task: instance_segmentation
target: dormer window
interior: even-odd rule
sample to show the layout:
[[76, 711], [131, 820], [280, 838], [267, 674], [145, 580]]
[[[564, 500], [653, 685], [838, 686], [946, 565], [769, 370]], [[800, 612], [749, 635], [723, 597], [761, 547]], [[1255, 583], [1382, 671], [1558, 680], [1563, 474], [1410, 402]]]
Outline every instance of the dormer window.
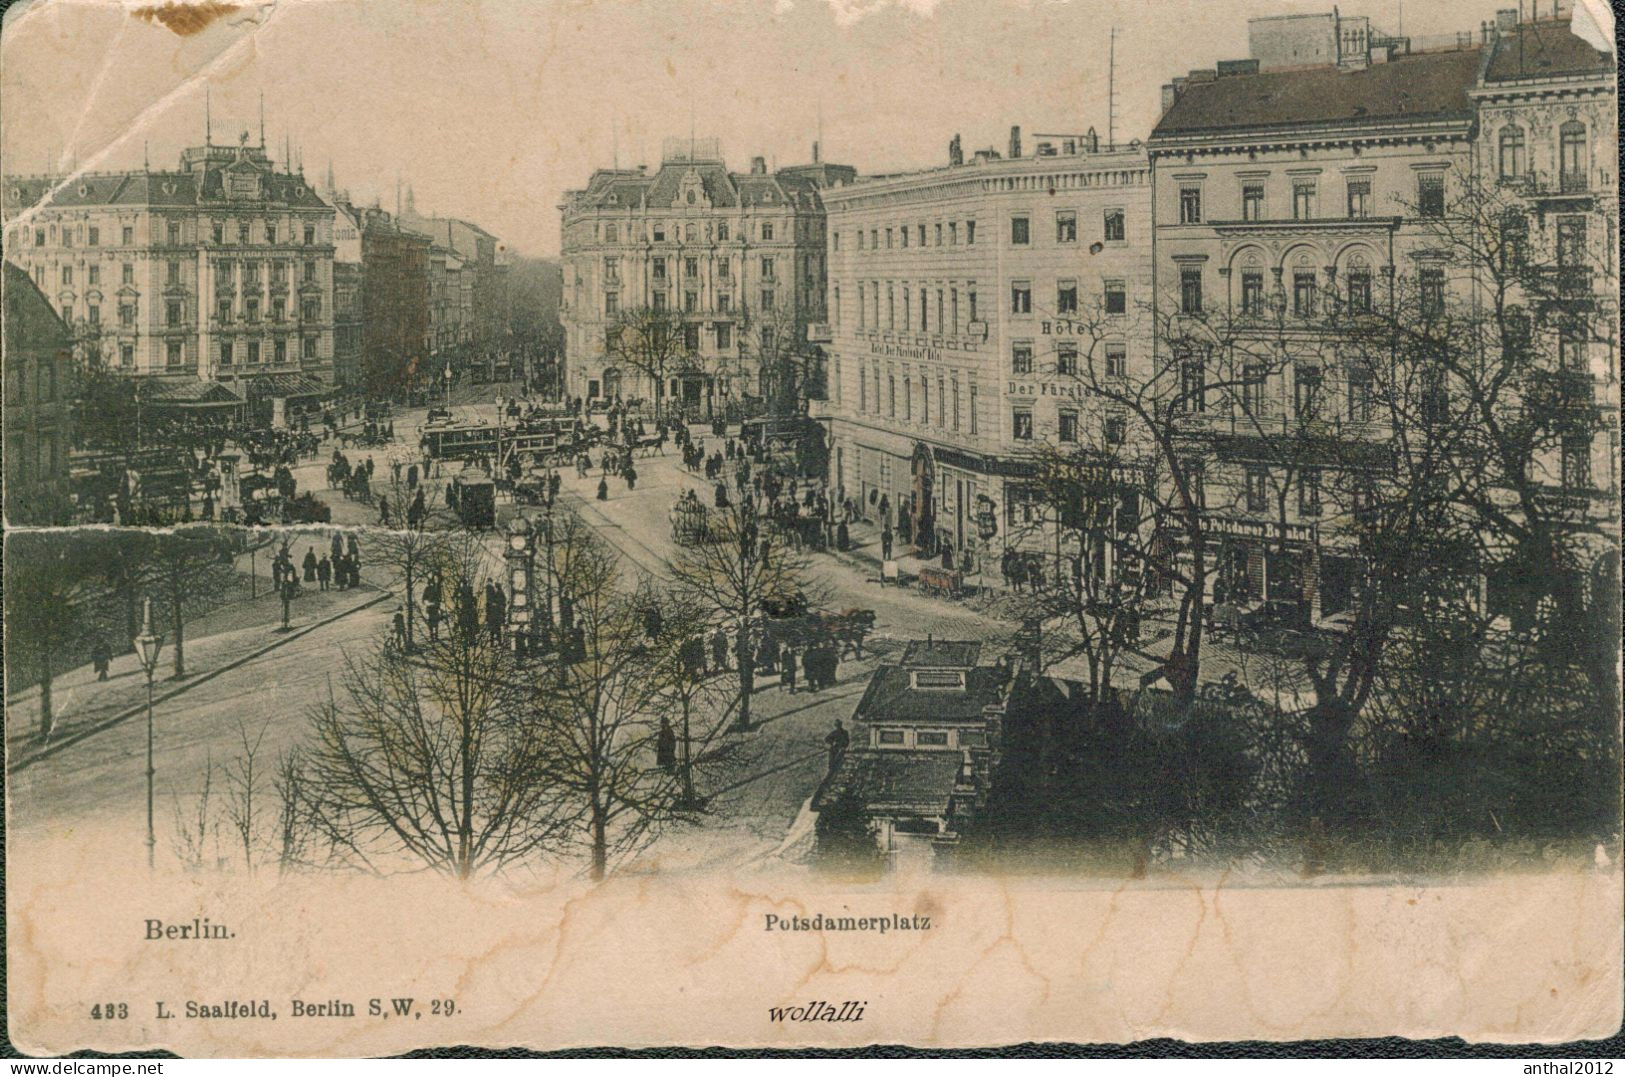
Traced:
[[927, 690], [964, 691], [967, 687], [967, 671], [963, 669], [917, 668], [910, 670], [910, 687], [914, 689]]

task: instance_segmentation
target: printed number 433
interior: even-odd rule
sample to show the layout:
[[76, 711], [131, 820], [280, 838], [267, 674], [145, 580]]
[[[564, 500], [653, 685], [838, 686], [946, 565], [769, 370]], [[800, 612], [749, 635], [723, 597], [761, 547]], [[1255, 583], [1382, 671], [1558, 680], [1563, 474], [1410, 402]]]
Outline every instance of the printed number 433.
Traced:
[[94, 1004], [89, 1014], [92, 1020], [103, 1020], [128, 1019], [128, 1003], [116, 1002]]

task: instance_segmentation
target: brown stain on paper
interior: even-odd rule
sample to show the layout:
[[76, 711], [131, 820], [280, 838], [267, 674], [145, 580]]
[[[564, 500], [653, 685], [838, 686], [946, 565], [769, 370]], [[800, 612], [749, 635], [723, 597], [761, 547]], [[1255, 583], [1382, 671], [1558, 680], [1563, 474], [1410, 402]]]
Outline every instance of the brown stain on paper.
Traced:
[[217, 0], [204, 0], [200, 3], [185, 3], [168, 0], [163, 4], [136, 8], [131, 14], [150, 23], [156, 23], [183, 37], [191, 36], [203, 30], [219, 18], [239, 10], [239, 5], [221, 2]]

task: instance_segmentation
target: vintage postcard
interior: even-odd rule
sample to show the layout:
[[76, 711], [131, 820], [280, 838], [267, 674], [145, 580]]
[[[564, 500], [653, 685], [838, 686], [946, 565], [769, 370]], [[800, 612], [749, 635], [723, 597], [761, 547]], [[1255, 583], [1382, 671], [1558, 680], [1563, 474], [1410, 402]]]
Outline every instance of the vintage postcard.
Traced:
[[7, 1022], [27, 1054], [164, 1049], [186, 1056], [364, 1056], [429, 1047], [933, 1047], [1396, 1036], [1549, 1043], [1613, 1035], [1622, 1015], [1618, 105], [1613, 14], [1600, 0], [1160, 0], [500, 0], [434, 5], [367, 0], [24, 0], [5, 12], [1, 43]]

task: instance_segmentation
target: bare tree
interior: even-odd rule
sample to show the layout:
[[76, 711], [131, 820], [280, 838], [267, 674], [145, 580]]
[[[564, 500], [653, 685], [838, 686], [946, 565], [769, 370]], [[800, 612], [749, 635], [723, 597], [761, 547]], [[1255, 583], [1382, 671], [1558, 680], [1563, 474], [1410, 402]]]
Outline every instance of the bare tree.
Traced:
[[264, 809], [262, 793], [265, 782], [265, 768], [259, 764], [260, 749], [270, 722], [268, 717], [252, 735], [248, 725], [240, 715], [237, 721], [240, 750], [235, 759], [225, 765], [224, 772], [226, 787], [225, 815], [232, 834], [241, 845], [245, 868], [251, 875], [255, 868], [256, 849], [260, 841], [260, 819]]
[[768, 605], [812, 607], [817, 599], [809, 572], [810, 560], [768, 518], [759, 515], [753, 495], [747, 490], [725, 508], [710, 511], [710, 540], [683, 548], [667, 566], [667, 574], [676, 590], [723, 624], [735, 638], [737, 685], [736, 729], [747, 732], [751, 727], [751, 701], [754, 689], [754, 662], [753, 635]]
[[[485, 633], [472, 617], [454, 617], [447, 632], [413, 656], [385, 641], [347, 660], [340, 693], [313, 710], [314, 740], [284, 779], [284, 788], [298, 787], [302, 819], [313, 845], [331, 862], [383, 871], [391, 856], [460, 877], [510, 865], [556, 845], [563, 837], [556, 807], [559, 792], [550, 779], [548, 725], [521, 680], [511, 650]], [[446, 582], [462, 604], [470, 602], [488, 564], [476, 538], [464, 537], [452, 555], [443, 559]]]
[[235, 552], [235, 544], [230, 531], [224, 527], [199, 525], [155, 533], [154, 547], [148, 569], [148, 580], [168, 609], [173, 643], [173, 678], [182, 679], [186, 676], [184, 646], [185, 606], [193, 598], [216, 593], [220, 590]]
[[698, 362], [685, 337], [685, 323], [680, 314], [672, 310], [641, 307], [621, 312], [606, 330], [605, 347], [606, 359], [612, 359], [631, 367], [646, 377], [653, 386], [656, 412], [660, 413], [667, 381], [673, 375], [698, 369]]
[[52, 690], [58, 656], [75, 642], [83, 629], [86, 605], [100, 594], [95, 575], [101, 568], [93, 553], [100, 542], [83, 542], [78, 534], [27, 531], [10, 533], [5, 544], [4, 573], [5, 636], [8, 681], [16, 675], [14, 664], [21, 655], [31, 657], [40, 687], [39, 733], [41, 740], [49, 740], [55, 725]]
[[[456, 550], [457, 539], [449, 532], [429, 529], [427, 516], [436, 508], [438, 493], [430, 484], [422, 483], [409, 494], [406, 485], [393, 479], [389, 495], [399, 514], [394, 529], [376, 529], [369, 532], [370, 547], [382, 562], [400, 574], [404, 596], [404, 618], [405, 644], [408, 650], [415, 648], [415, 616], [418, 586], [424, 582], [424, 571], [432, 568], [445, 553]], [[410, 526], [404, 507], [420, 494], [424, 497], [422, 515], [413, 514], [417, 527]]]

